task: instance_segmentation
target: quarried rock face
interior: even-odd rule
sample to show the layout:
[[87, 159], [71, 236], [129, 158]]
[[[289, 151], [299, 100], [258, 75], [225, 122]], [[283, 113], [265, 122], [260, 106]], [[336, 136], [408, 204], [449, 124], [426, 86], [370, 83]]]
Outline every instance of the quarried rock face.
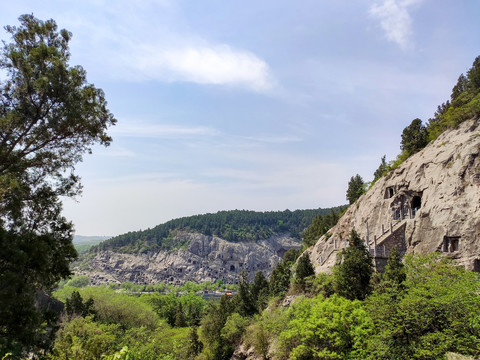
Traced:
[[401, 165], [378, 180], [369, 191], [352, 204], [337, 224], [310, 249], [310, 255], [317, 272], [329, 271], [336, 262], [339, 251], [345, 246], [351, 229], [355, 229], [365, 241], [376, 261], [377, 266], [383, 266], [390, 250], [395, 246], [403, 253], [425, 253], [440, 251], [455, 259], [459, 264], [469, 270], [480, 271], [480, 120], [463, 122], [458, 128], [447, 131], [421, 151], [408, 159]]
[[221, 280], [225, 283], [239, 283], [239, 274], [243, 269], [247, 272], [251, 281], [257, 271], [262, 271], [268, 277], [278, 262], [282, 259], [284, 254], [289, 248], [300, 248], [299, 242], [287, 235], [274, 237], [256, 242], [238, 243], [229, 242], [215, 236], [208, 236], [196, 233], [189, 233], [185, 232], [177, 234], [178, 240], [187, 240], [188, 245], [186, 249], [182, 249], [143, 254], [125, 254], [108, 251], [97, 253], [89, 262], [90, 271], [74, 269], [76, 274], [88, 275], [95, 286], [112, 282], [119, 283], [128, 281], [139, 284], [154, 284], [162, 282], [178, 285], [182, 285], [187, 281], [200, 282]]

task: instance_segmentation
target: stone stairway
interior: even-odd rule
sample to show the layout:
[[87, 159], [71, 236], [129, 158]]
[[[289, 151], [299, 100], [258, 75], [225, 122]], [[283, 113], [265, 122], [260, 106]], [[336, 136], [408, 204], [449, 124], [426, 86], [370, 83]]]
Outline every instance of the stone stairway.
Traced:
[[372, 256], [377, 257], [383, 258], [387, 258], [390, 252], [394, 246], [398, 249], [400, 253], [405, 252], [406, 248], [405, 237], [404, 233], [406, 225], [407, 217], [401, 220], [397, 220], [393, 223], [390, 223], [390, 227], [385, 231], [382, 225], [382, 233], [378, 238], [375, 234], [373, 240], [367, 239], [367, 246]]

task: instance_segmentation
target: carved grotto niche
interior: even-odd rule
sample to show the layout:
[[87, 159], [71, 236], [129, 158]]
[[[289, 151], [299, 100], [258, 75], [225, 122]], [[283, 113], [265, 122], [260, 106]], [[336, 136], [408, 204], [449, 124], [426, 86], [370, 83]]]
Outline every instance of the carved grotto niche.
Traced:
[[443, 251], [446, 252], [454, 252], [459, 250], [459, 244], [460, 236], [444, 236], [443, 243]]
[[395, 194], [395, 190], [393, 186], [392, 186], [385, 188], [385, 194], [384, 198], [387, 199], [392, 198]]

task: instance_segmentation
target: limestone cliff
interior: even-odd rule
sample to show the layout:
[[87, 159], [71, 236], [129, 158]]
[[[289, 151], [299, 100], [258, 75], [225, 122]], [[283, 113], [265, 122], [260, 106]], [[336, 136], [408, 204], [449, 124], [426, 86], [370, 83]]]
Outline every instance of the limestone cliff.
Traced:
[[76, 264], [73, 269], [75, 273], [88, 275], [94, 285], [99, 285], [114, 282], [118, 283], [129, 281], [139, 284], [155, 284], [163, 281], [171, 284], [180, 285], [188, 281], [198, 282], [222, 280], [226, 283], [239, 283], [239, 273], [243, 270], [247, 271], [251, 280], [257, 271], [263, 271], [267, 277], [289, 248], [300, 248], [299, 242], [287, 234], [280, 236], [275, 236], [261, 241], [236, 243], [223, 240], [219, 237], [187, 232], [178, 232], [176, 241], [181, 241], [188, 244], [185, 248], [172, 251], [162, 251], [143, 254], [125, 254], [107, 250], [93, 254], [89, 260], [83, 262], [83, 266]]
[[335, 263], [340, 250], [346, 246], [346, 241], [353, 227], [365, 241], [376, 261], [377, 266], [383, 266], [391, 248], [395, 246], [405, 253], [425, 253], [439, 251], [446, 253], [468, 270], [480, 271], [480, 120], [463, 122], [458, 128], [447, 131], [421, 151], [412, 156], [397, 168], [381, 178], [349, 208], [336, 225], [309, 250], [312, 261], [315, 265], [317, 272], [329, 271]]

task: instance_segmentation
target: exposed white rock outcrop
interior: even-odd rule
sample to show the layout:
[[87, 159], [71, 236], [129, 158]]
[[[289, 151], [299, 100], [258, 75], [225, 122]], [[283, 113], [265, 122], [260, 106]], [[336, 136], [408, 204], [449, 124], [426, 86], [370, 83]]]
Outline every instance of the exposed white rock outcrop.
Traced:
[[89, 270], [82, 270], [74, 267], [75, 274], [85, 274], [89, 276], [93, 284], [98, 285], [113, 282], [119, 283], [127, 281], [140, 284], [153, 284], [164, 282], [180, 285], [188, 281], [198, 282], [222, 280], [226, 283], [237, 283], [239, 279], [239, 274], [243, 269], [248, 273], [251, 281], [257, 271], [262, 271], [267, 277], [289, 248], [300, 248], [299, 242], [288, 235], [277, 236], [255, 242], [245, 242], [233, 243], [214, 236], [209, 236], [197, 233], [178, 232], [175, 241], [181, 241], [189, 244], [186, 248], [173, 251], [164, 251], [141, 254], [126, 254], [109, 251], [103, 251], [96, 254], [88, 263]]
[[459, 264], [470, 270], [480, 271], [480, 120], [463, 122], [457, 129], [448, 130], [422, 150], [408, 159], [396, 169], [390, 172], [378, 180], [369, 191], [352, 204], [336, 225], [310, 249], [310, 255], [317, 272], [328, 272], [336, 262], [338, 253], [345, 245], [350, 232], [353, 227], [367, 243], [377, 260], [377, 265], [386, 259], [390, 250], [394, 245], [406, 253], [427, 253], [437, 251], [443, 252], [454, 258]]

